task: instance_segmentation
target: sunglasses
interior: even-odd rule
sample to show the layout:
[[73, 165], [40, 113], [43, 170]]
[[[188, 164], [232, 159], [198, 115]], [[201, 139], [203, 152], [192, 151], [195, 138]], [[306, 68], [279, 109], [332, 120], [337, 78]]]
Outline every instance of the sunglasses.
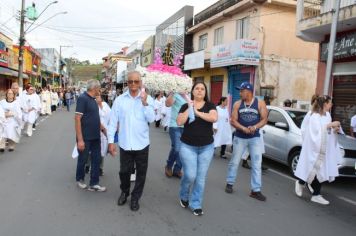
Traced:
[[127, 80], [128, 84], [132, 85], [133, 84], [138, 85], [140, 82], [140, 80], [128, 80], [128, 82]]

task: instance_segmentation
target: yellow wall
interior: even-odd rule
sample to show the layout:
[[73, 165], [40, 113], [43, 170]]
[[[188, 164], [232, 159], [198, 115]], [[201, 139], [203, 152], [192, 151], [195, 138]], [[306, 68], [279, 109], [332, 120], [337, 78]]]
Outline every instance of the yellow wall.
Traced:
[[197, 77], [204, 77], [204, 81], [207, 86], [208, 90], [208, 94], [210, 98], [211, 90], [210, 80], [211, 82], [211, 76], [218, 75], [223, 75], [224, 77], [223, 87], [222, 96], [226, 96], [228, 92], [228, 71], [224, 68], [203, 68], [205, 69], [200, 69], [192, 70], [191, 72], [191, 76], [193, 79]]

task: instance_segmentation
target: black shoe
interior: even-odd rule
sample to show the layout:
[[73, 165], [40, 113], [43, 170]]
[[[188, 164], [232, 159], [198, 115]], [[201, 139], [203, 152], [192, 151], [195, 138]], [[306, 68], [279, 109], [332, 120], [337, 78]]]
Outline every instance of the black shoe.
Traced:
[[102, 170], [100, 167], [99, 172], [99, 176], [104, 176], [103, 168]]
[[167, 126], [165, 126], [164, 129], [164, 131], [167, 131]]
[[251, 191], [250, 196], [252, 198], [254, 198], [260, 201], [266, 201], [266, 197], [260, 192], [255, 192]]
[[89, 166], [85, 166], [85, 173], [88, 174], [89, 174], [90, 170], [90, 167]]
[[225, 192], [230, 194], [233, 193], [233, 185], [229, 184], [227, 184], [225, 190]]
[[4, 149], [0, 149], [0, 153], [1, 151], [2, 153], [6, 150]]
[[242, 164], [242, 167], [247, 169], [251, 169], [250, 165], [248, 164], [247, 160], [244, 160]]
[[193, 214], [196, 216], [202, 216], [204, 213], [202, 209], [195, 209], [194, 211], [193, 209]]
[[140, 207], [138, 200], [132, 200], [131, 202], [131, 206], [130, 207], [132, 211], [138, 211]]
[[14, 151], [14, 149], [10, 149], [7, 151], [12, 152]]
[[189, 201], [185, 201], [181, 199], [180, 202], [181, 207], [186, 208], [189, 206]]
[[228, 158], [224, 155], [219, 156], [223, 159], [227, 159]]
[[124, 205], [127, 201], [127, 198], [129, 195], [123, 192], [122, 192], [118, 200], [118, 203], [116, 203], [120, 206]]
[[172, 176], [176, 177], [177, 178], [181, 179], [181, 178], [183, 175], [182, 171], [178, 171], [180, 172], [174, 172]]
[[263, 166], [261, 167], [262, 171], [265, 171], [269, 169], [265, 166]]

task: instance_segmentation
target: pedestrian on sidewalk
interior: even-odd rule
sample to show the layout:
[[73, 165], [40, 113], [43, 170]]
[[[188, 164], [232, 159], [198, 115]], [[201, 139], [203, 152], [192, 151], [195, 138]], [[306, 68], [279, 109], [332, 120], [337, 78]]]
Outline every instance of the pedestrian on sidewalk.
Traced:
[[38, 117], [38, 115], [41, 109], [41, 104], [39, 96], [35, 93], [35, 89], [34, 88], [31, 84], [27, 84], [26, 87], [26, 92], [23, 96], [22, 101], [22, 110], [23, 108], [25, 126], [24, 128], [26, 133], [28, 137], [31, 137], [33, 132], [33, 127]]
[[232, 126], [236, 128], [235, 135], [233, 142], [233, 150], [232, 157], [228, 165], [228, 170], [227, 174], [225, 191], [228, 193], [233, 193], [233, 185], [235, 184], [238, 170], [239, 164], [244, 154], [248, 151], [250, 155], [252, 168], [251, 179], [251, 190], [250, 197], [254, 198], [261, 201], [266, 201], [266, 197], [261, 193], [262, 183], [261, 175], [262, 153], [262, 144], [260, 136], [260, 130], [267, 122], [267, 109], [264, 101], [257, 99], [253, 94], [253, 85], [247, 82], [243, 82], [240, 87], [236, 88], [240, 90], [241, 99], [234, 104], [232, 113], [231, 122]]
[[88, 188], [84, 181], [85, 175], [85, 166], [90, 152], [91, 158], [91, 166], [90, 181], [88, 189], [90, 191], [95, 191], [102, 192], [106, 191], [106, 187], [99, 185], [99, 171], [101, 159], [101, 148], [100, 131], [105, 132], [105, 128], [101, 126], [100, 120], [99, 109], [95, 97], [100, 94], [100, 83], [96, 80], [89, 80], [87, 83], [87, 91], [78, 98], [75, 115], [75, 125], [77, 146], [79, 154], [78, 158], [76, 174], [76, 179], [78, 187], [84, 189]]
[[341, 159], [338, 142], [337, 141], [337, 134], [340, 130], [340, 122], [336, 121], [332, 122], [331, 117], [329, 112], [332, 106], [331, 97], [326, 95], [327, 96], [317, 97], [313, 105], [312, 111], [304, 118], [302, 126], [302, 136], [303, 140], [302, 144], [302, 148], [295, 174], [298, 179], [295, 184], [295, 191], [297, 196], [301, 197], [303, 193], [303, 186], [307, 183], [311, 185], [312, 195], [311, 201], [317, 203], [324, 205], [328, 205], [329, 203], [321, 194], [322, 183], [327, 181], [332, 182], [339, 175], [338, 170], [338, 164]]
[[181, 143], [181, 136], [183, 132], [183, 126], [179, 126], [177, 123], [177, 119], [180, 108], [181, 109], [182, 105], [186, 103], [185, 97], [184, 99], [185, 94], [174, 93], [170, 93], [166, 100], [166, 106], [168, 109], [170, 108], [169, 134], [171, 142], [171, 148], [168, 156], [167, 163], [165, 167], [165, 174], [168, 178], [173, 176], [178, 178], [182, 178], [182, 165], [179, 154]]
[[154, 101], [142, 88], [142, 82], [140, 73], [136, 71], [132, 71], [128, 73], [128, 91], [116, 98], [112, 107], [108, 132], [109, 148], [110, 154], [114, 157], [116, 154], [116, 146], [114, 143], [114, 136], [120, 126], [119, 135], [120, 159], [120, 170], [119, 174], [121, 183], [120, 188], [122, 192], [118, 200], [118, 205], [121, 206], [125, 204], [130, 193], [130, 178], [133, 167], [136, 166], [136, 177], [134, 189], [131, 193], [131, 202], [130, 207], [132, 211], [136, 211], [140, 209], [139, 201], [142, 195], [145, 183], [148, 164], [149, 150], [150, 141], [149, 136], [149, 127], [148, 123], [152, 123], [155, 119], [154, 106]]
[[228, 110], [228, 99], [225, 97], [221, 97], [220, 101], [219, 101], [217, 109], [218, 117], [218, 121], [214, 123], [213, 127], [214, 131], [214, 148], [221, 147], [220, 152], [220, 157], [224, 159], [226, 159], [225, 153], [227, 145], [231, 145], [232, 143], [232, 132], [230, 122], [230, 116]]
[[5, 99], [0, 102], [0, 107], [4, 110], [5, 114], [5, 121], [3, 125], [4, 130], [3, 137], [0, 143], [0, 152], [4, 152], [5, 148], [5, 142], [8, 141], [8, 147], [10, 152], [14, 151], [16, 143], [19, 143], [21, 135], [21, 131], [22, 113], [20, 103], [16, 99], [15, 93], [10, 89], [8, 89], [5, 95]]
[[180, 158], [182, 162], [184, 174], [181, 180], [180, 193], [180, 203], [183, 208], [190, 208], [193, 212], [194, 215], [199, 216], [203, 215], [202, 205], [206, 178], [210, 163], [213, 157], [214, 151], [213, 124], [218, 120], [218, 116], [215, 105], [208, 100], [207, 89], [206, 85], [202, 82], [198, 82], [192, 87], [191, 100], [192, 100], [182, 106], [177, 117], [177, 125], [184, 125], [183, 133], [181, 137]]

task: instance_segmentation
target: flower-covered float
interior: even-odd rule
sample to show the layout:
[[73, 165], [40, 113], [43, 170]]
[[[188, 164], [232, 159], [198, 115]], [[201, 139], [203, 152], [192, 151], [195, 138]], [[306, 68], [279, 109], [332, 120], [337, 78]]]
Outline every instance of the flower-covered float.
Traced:
[[154, 57], [154, 63], [146, 68], [139, 66], [136, 67], [136, 71], [140, 72], [144, 86], [151, 91], [160, 91], [169, 92], [186, 93], [191, 91], [192, 85], [192, 79], [187, 75], [183, 73], [180, 67], [183, 56], [181, 55], [176, 55], [174, 58], [172, 52], [171, 54], [170, 44], [168, 44], [166, 49], [162, 55], [160, 48], [156, 49]]

